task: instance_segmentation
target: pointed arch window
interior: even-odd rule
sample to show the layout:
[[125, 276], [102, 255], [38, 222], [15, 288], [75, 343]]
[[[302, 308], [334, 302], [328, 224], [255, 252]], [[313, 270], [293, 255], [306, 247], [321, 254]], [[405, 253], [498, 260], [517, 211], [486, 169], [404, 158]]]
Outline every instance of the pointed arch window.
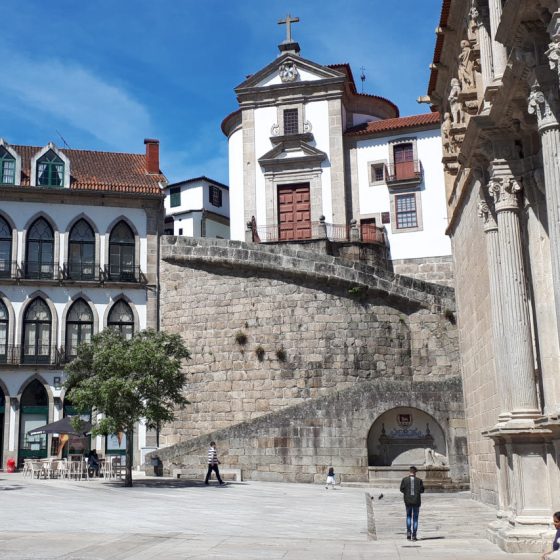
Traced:
[[0, 278], [9, 278], [11, 271], [12, 238], [12, 230], [8, 223], [0, 216]]
[[68, 260], [68, 271], [69, 277], [73, 280], [91, 280], [95, 279], [95, 235], [93, 230], [86, 220], [80, 219], [72, 228], [69, 235]]
[[43, 156], [38, 159], [37, 164], [37, 186], [58, 187], [63, 186], [64, 182], [64, 161], [52, 150], [48, 150]]
[[3, 301], [0, 300], [0, 363], [6, 363], [7, 359], [8, 349], [8, 340], [9, 318], [8, 311], [6, 306]]
[[0, 146], [0, 184], [15, 184], [16, 160], [4, 147]]
[[39, 381], [35, 379], [27, 386], [22, 395], [20, 403], [20, 425], [18, 457], [18, 462], [21, 467], [25, 458], [31, 458], [39, 459], [47, 456], [47, 434], [30, 435], [29, 432], [47, 423], [48, 421], [48, 396], [44, 386]]
[[22, 358], [23, 363], [50, 363], [51, 353], [51, 342], [52, 320], [51, 312], [46, 302], [41, 298], [36, 298], [28, 307], [25, 312], [24, 318]]
[[32, 225], [27, 236], [26, 249], [26, 278], [39, 279], [53, 279], [54, 271], [54, 234], [53, 230], [47, 221], [43, 218], [38, 218]]
[[66, 323], [66, 339], [65, 343], [66, 355], [69, 359], [77, 356], [78, 348], [80, 344], [86, 344], [90, 343], [93, 332], [93, 314], [91, 309], [87, 302], [82, 299], [78, 299], [73, 303], [68, 312]]
[[135, 267], [135, 240], [133, 232], [126, 222], [120, 221], [111, 231], [109, 243], [109, 280], [116, 281], [128, 282], [136, 280]]
[[134, 335], [134, 316], [131, 308], [129, 304], [123, 300], [119, 300], [114, 304], [109, 313], [108, 318], [108, 327], [115, 329], [128, 340]]

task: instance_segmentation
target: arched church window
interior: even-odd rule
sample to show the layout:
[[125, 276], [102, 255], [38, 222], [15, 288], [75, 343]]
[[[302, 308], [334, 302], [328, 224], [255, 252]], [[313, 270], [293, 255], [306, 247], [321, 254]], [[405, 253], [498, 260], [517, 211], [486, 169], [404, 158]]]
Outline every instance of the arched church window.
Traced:
[[54, 270], [54, 234], [53, 230], [47, 221], [43, 218], [38, 218], [30, 228], [27, 236], [26, 249], [26, 277], [34, 279], [52, 279]]
[[49, 363], [51, 355], [51, 337], [52, 319], [51, 312], [45, 301], [41, 298], [36, 298], [26, 309], [24, 317], [23, 340], [22, 357], [23, 363]]
[[12, 233], [12, 230], [8, 223], [0, 216], [0, 278], [9, 278], [11, 274]]
[[109, 276], [111, 281], [135, 281], [135, 240], [133, 232], [126, 222], [121, 221], [111, 230], [109, 245]]
[[133, 338], [134, 330], [134, 316], [130, 306], [125, 300], [119, 300], [114, 304], [109, 313], [108, 318], [108, 327], [116, 330], [127, 339]]

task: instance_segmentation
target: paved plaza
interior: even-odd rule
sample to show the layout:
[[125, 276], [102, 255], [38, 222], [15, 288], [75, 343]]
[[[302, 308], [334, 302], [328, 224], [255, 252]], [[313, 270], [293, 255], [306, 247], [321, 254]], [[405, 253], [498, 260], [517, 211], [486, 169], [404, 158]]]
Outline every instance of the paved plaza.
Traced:
[[28, 480], [19, 475], [2, 474], [0, 478], [1, 505], [0, 560], [145, 560], [200, 559], [286, 560], [421, 559], [533, 559], [539, 555], [507, 555], [485, 539], [485, 526], [495, 516], [492, 510], [469, 499], [468, 494], [426, 494], [421, 514], [420, 540], [416, 543], [406, 542], [401, 498], [399, 492], [383, 490], [384, 497], [374, 503], [378, 541], [368, 540], [365, 489], [344, 487], [334, 490], [315, 485], [248, 482], [206, 487], [199, 481], [138, 478], [133, 489], [126, 489], [119, 483], [98, 481]]

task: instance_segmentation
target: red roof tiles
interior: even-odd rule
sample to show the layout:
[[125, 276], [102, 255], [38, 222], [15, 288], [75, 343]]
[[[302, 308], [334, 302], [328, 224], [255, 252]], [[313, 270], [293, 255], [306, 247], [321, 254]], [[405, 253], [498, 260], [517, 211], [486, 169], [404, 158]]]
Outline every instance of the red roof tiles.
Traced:
[[386, 119], [365, 123], [348, 129], [345, 134], [351, 136], [359, 136], [392, 131], [401, 129], [440, 124], [440, 116], [438, 112], [430, 113], [398, 118]]
[[[70, 161], [70, 172], [71, 176], [70, 189], [79, 190], [91, 190], [158, 195], [162, 194], [159, 183], [166, 183], [166, 178], [161, 172], [157, 174], [147, 174], [146, 169], [146, 159], [144, 154], [137, 154], [68, 149], [59, 149]], [[22, 158], [22, 167], [21, 186], [30, 186], [31, 166], [31, 159], [42, 149], [41, 147], [10, 145]]]

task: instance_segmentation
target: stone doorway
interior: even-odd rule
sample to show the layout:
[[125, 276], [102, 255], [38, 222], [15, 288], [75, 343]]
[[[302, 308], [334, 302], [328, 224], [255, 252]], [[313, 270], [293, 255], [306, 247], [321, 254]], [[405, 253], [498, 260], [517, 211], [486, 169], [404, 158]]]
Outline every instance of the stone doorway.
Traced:
[[284, 185], [278, 187], [278, 211], [279, 237], [280, 241], [287, 241], [309, 239], [312, 237], [311, 224], [311, 214], [310, 187], [309, 183], [300, 183], [302, 184]]

